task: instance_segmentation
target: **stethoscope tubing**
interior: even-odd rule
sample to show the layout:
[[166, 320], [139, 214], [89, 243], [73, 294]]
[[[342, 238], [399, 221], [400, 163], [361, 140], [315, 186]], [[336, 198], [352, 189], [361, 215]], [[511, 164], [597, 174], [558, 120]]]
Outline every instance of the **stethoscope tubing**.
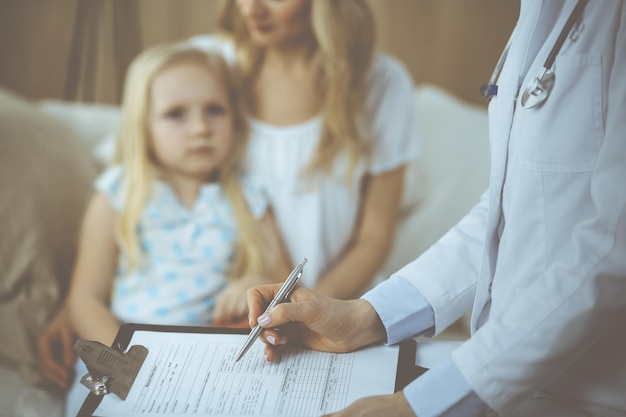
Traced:
[[565, 24], [549, 54], [544, 64], [544, 68], [547, 70], [551, 69], [554, 64], [557, 55], [560, 51], [565, 41], [572, 29], [574, 25], [582, 16], [582, 14], [589, 0], [579, 0], [573, 10]]
[[[549, 55], [544, 63], [542, 72], [540, 76], [535, 78], [535, 82], [537, 80], [541, 81], [551, 70], [558, 54], [576, 22], [581, 19], [584, 10], [589, 0], [578, 0], [578, 1], [568, 18], [555, 43], [551, 49]], [[504, 49], [489, 80], [488, 84], [481, 86], [481, 94], [488, 100], [497, 95], [498, 87], [496, 84], [506, 60], [513, 36], [512, 35]], [[542, 102], [548, 97], [546, 96]]]

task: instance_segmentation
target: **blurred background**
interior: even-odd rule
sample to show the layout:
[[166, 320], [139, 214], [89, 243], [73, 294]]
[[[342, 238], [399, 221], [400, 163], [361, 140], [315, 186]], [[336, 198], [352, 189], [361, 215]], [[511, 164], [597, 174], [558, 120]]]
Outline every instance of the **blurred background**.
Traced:
[[[193, 35], [214, 32], [216, 15], [222, 0], [0, 0], [0, 86], [32, 100], [48, 98], [98, 103], [119, 104], [124, 75], [127, 65], [140, 50], [155, 43], [186, 38]], [[409, 70], [416, 84], [434, 84], [449, 91], [467, 102], [485, 105], [478, 87], [487, 81], [519, 14], [519, 0], [368, 0], [375, 14], [379, 47], [402, 60]]]

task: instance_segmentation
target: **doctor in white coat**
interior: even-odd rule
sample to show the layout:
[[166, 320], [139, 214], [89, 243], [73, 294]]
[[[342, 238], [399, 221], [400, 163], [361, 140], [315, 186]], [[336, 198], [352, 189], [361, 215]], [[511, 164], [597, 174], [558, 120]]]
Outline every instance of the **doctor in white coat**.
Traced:
[[[287, 302], [260, 316], [270, 361], [283, 343], [302, 343], [320, 350], [348, 351], [381, 340], [391, 344], [416, 335], [436, 335], [470, 309], [472, 336], [455, 351], [450, 359], [428, 371], [394, 395], [359, 400], [337, 415], [478, 416], [490, 411], [504, 416], [626, 416], [626, 6], [623, 0], [591, 0], [575, 14], [576, 0], [522, 0], [519, 21], [511, 37], [507, 54], [492, 80], [498, 87], [489, 104], [491, 158], [490, 186], [479, 203], [432, 248], [357, 301], [336, 301], [299, 287]], [[252, 325], [277, 288], [273, 286], [249, 290]], [[554, 84], [549, 95], [532, 90], [562, 32], [564, 37], [549, 70], [543, 84]], [[271, 329], [295, 321], [277, 331]], [[572, 15], [570, 30], [565, 25]]]

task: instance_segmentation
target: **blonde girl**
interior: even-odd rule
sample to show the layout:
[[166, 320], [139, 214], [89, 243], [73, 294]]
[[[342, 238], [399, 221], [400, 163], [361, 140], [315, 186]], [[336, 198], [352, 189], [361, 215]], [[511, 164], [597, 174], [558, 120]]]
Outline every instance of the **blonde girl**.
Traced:
[[207, 50], [217, 51], [242, 72], [246, 107], [251, 126], [251, 141], [247, 157], [247, 167], [250, 173], [267, 184], [272, 206], [292, 263], [306, 256], [309, 260], [303, 283], [333, 297], [346, 298], [358, 296], [369, 286], [382, 266], [392, 245], [402, 196], [405, 165], [417, 158], [419, 141], [412, 81], [404, 68], [397, 60], [374, 49], [374, 25], [372, 15], [365, 0], [231, 0], [225, 2], [219, 21], [223, 33], [218, 36], [200, 36], [192, 38], [190, 42]]
[[280, 240], [263, 190], [241, 173], [240, 161], [247, 143], [248, 131], [238, 101], [233, 76], [221, 56], [205, 52], [186, 44], [167, 44], [150, 48], [138, 56], [131, 65], [126, 80], [121, 128], [118, 139], [115, 164], [104, 172], [96, 182], [96, 192], [85, 215], [78, 255], [69, 297], [70, 313], [79, 337], [111, 344], [121, 322], [136, 322], [170, 324], [205, 324], [238, 320], [246, 316], [245, 293], [248, 287], [282, 278], [281, 273], [288, 273], [286, 263], [280, 264]]

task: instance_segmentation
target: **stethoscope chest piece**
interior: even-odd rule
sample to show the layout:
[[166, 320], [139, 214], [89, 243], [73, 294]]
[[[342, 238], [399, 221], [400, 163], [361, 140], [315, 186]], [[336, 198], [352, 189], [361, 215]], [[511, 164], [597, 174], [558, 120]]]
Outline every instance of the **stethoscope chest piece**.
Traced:
[[[552, 91], [555, 81], [555, 75], [552, 69], [557, 55], [576, 22], [580, 20], [588, 0], [578, 0], [567, 20], [548, 56], [544, 64], [543, 71], [540, 76], [536, 77], [531, 81], [522, 94], [521, 101], [522, 107], [527, 109], [539, 107], [546, 101]], [[496, 83], [506, 58], [511, 41], [510, 39], [487, 85], [480, 88], [483, 94], [488, 100], [497, 94], [498, 88]], [[578, 35], [575, 36], [573, 40], [577, 39]]]
[[545, 69], [541, 76], [535, 78], [524, 91], [521, 98], [521, 103], [522, 107], [528, 109], [541, 106], [546, 101], [554, 86], [555, 78], [554, 74], [551, 70]]

